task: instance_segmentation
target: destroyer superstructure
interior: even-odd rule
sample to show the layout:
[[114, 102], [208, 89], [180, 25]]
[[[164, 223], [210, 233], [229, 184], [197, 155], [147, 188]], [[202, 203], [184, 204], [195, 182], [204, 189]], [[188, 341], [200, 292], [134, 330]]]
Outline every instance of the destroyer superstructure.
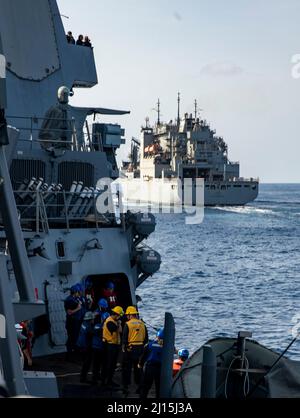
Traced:
[[[64, 301], [71, 286], [89, 277], [93, 283], [96, 297], [100, 295], [107, 279], [114, 280], [123, 307], [136, 303], [136, 288], [160, 267], [160, 255], [142, 243], [155, 229], [155, 219], [152, 215], [134, 214], [120, 215], [117, 210], [99, 213], [98, 199], [104, 191], [99, 185], [99, 179], [117, 178], [119, 174], [116, 159], [116, 151], [124, 141], [124, 131], [119, 124], [88, 123], [87, 116], [111, 115], [116, 116], [130, 113], [99, 107], [73, 107], [68, 103], [69, 95], [75, 93], [77, 87], [89, 88], [98, 83], [93, 48], [68, 44], [56, 0], [41, 0], [15, 1], [1, 0], [0, 30], [7, 67], [7, 121], [15, 130], [10, 129], [11, 142], [6, 152], [23, 235], [20, 239], [24, 241], [32, 273], [36, 297], [45, 302], [44, 313], [34, 321], [35, 336], [34, 355], [40, 356], [64, 351], [66, 340]], [[7, 271], [10, 281], [10, 293], [17, 303], [21, 296], [7, 247], [6, 231], [1, 227], [0, 236], [1, 250], [7, 260]], [[32, 318], [31, 312], [24, 310], [15, 313], [15, 322]]]

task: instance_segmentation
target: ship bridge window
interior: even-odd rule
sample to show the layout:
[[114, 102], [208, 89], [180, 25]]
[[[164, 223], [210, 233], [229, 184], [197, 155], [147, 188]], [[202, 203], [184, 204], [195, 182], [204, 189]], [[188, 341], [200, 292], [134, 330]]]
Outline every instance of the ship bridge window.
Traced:
[[[117, 304], [122, 307], [125, 311], [127, 307], [133, 304], [129, 283], [128, 277], [123, 273], [114, 273], [116, 274], [96, 275], [90, 275], [88, 276], [91, 281], [94, 295], [94, 300], [99, 301], [103, 296], [103, 292], [105, 288], [107, 283], [110, 282], [114, 283], [115, 287], [115, 291], [117, 299]], [[86, 277], [82, 280], [84, 284]]]
[[214, 185], [212, 185], [210, 186], [211, 190], [215, 190], [216, 188], [216, 186]]
[[244, 185], [245, 188], [250, 188], [250, 185]]
[[235, 188], [241, 188], [243, 186], [239, 185], [234, 185]]
[[224, 185], [222, 185], [221, 188], [221, 190], [226, 190], [226, 186]]

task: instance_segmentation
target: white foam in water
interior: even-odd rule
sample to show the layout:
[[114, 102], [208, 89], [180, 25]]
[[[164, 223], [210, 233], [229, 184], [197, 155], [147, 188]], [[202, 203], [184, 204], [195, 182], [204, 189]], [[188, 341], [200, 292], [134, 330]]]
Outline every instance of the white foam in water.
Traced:
[[225, 211], [243, 214], [274, 214], [275, 212], [270, 209], [266, 209], [251, 207], [216, 207], [217, 210]]

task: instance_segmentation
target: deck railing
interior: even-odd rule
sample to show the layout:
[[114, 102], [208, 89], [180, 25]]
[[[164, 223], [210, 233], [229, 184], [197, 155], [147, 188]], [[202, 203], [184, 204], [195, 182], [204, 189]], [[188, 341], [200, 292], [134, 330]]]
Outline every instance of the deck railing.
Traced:
[[[102, 138], [100, 133], [95, 134], [91, 134], [87, 121], [85, 124], [85, 131], [78, 133], [76, 127], [75, 118], [67, 119], [34, 117], [18, 116], [7, 116], [7, 119], [13, 123], [11, 124], [23, 133], [28, 131], [28, 137], [19, 139], [20, 142], [30, 142], [32, 150], [34, 143], [44, 144], [46, 149], [48, 143], [49, 145], [54, 144], [56, 148], [66, 148], [75, 151], [84, 151], [88, 152], [99, 151], [103, 151], [103, 147]], [[64, 139], [58, 140], [52, 138], [46, 139], [42, 139], [38, 136], [41, 131], [41, 125], [45, 120], [55, 122], [65, 122], [67, 126], [67, 130], [62, 128], [58, 129], [52, 128], [47, 130], [48, 133], [56, 134], [62, 138], [65, 136], [70, 138], [69, 141]]]

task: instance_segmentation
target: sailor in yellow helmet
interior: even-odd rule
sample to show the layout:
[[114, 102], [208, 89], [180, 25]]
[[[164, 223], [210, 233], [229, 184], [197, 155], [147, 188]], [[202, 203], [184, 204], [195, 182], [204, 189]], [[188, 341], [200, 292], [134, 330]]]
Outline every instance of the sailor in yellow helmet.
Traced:
[[133, 306], [129, 306], [126, 311], [127, 321], [124, 327], [123, 332], [122, 340], [123, 362], [122, 368], [123, 374], [122, 376], [123, 380], [123, 392], [128, 394], [128, 387], [131, 382], [131, 377], [132, 367], [134, 370], [134, 378], [137, 389], [138, 392], [141, 381], [141, 371], [138, 367], [139, 360], [143, 352], [145, 346], [148, 342], [148, 334], [147, 329], [143, 321], [139, 319], [137, 309]]
[[104, 355], [103, 368], [102, 381], [110, 387], [117, 387], [120, 386], [113, 381], [113, 377], [115, 370], [117, 362], [121, 341], [121, 335], [122, 331], [121, 318], [124, 314], [122, 307], [116, 306], [111, 310], [111, 314], [104, 323], [103, 328]]

